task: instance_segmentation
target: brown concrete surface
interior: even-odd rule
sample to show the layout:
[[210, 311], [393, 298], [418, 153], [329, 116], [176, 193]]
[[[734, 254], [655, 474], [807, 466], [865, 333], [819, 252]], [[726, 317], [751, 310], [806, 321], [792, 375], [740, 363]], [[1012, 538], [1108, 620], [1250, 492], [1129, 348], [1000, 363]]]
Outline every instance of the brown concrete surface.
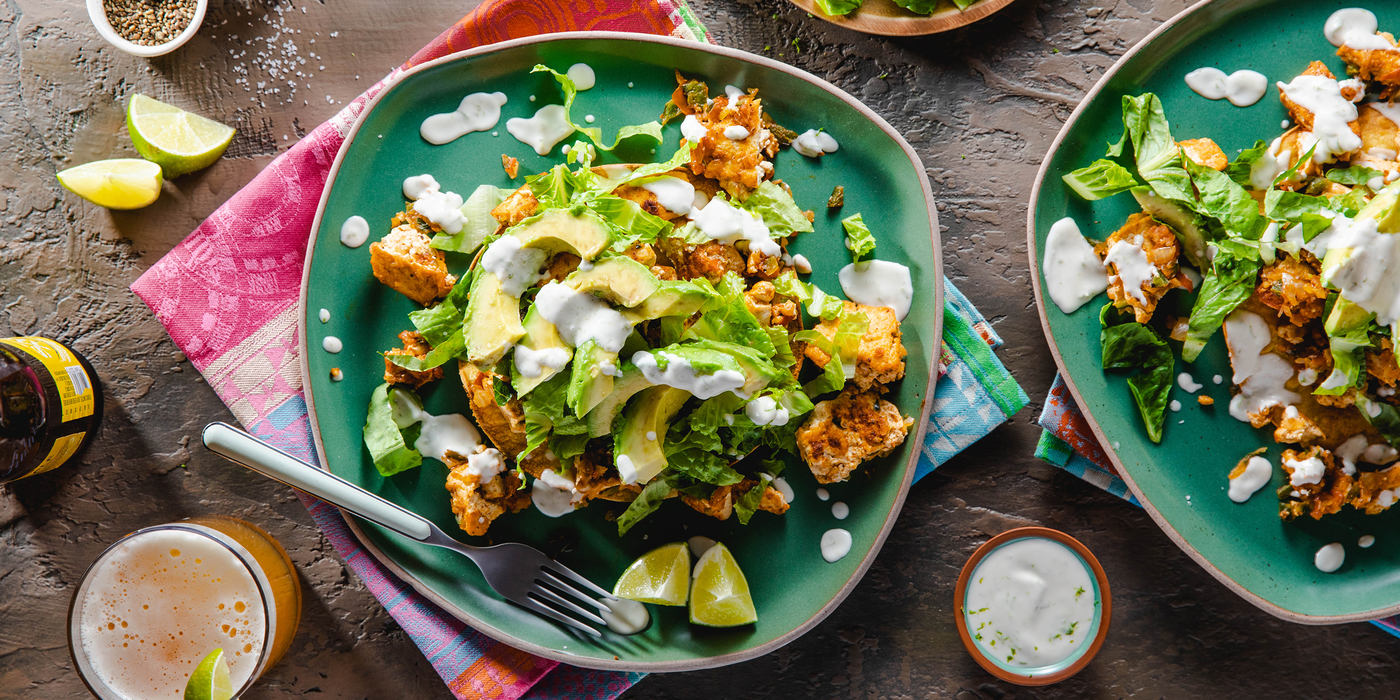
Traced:
[[[915, 487], [886, 548], [848, 601], [808, 636], [769, 656], [729, 669], [647, 678], [626, 698], [1002, 698], [1391, 697], [1400, 642], [1365, 623], [1313, 629], [1279, 622], [1229, 593], [1176, 549], [1143, 512], [1029, 456], [1039, 432], [1032, 422], [1054, 371], [1035, 313], [1024, 241], [1025, 204], [1040, 158], [1081, 94], [1132, 44], [1187, 3], [1181, 0], [1021, 0], [977, 25], [931, 38], [884, 40], [836, 29], [778, 0], [694, 0], [719, 43], [776, 57], [828, 79], [862, 99], [907, 135], [927, 166], [941, 209], [947, 273], [983, 310], [1009, 342], [1000, 354], [1034, 400], [1029, 409]], [[304, 0], [278, 5], [268, 0], [214, 0], [201, 35], [175, 55], [143, 61], [114, 51], [97, 37], [79, 0], [4, 0], [0, 17], [0, 334], [43, 334], [69, 341], [95, 362], [107, 392], [105, 430], [79, 464], [0, 489], [0, 697], [45, 700], [86, 695], [70, 666], [63, 626], [71, 592], [84, 568], [106, 544], [134, 528], [196, 514], [225, 513], [257, 522], [285, 543], [303, 578], [307, 599], [300, 632], [286, 658], [247, 698], [448, 698], [445, 688], [418, 650], [335, 555], [289, 489], [226, 464], [197, 446], [203, 424], [230, 416], [127, 285], [301, 134], [348, 100], [466, 11], [473, 2]], [[951, 596], [958, 569], [974, 548], [996, 532], [1029, 523], [1067, 530], [1097, 552], [1113, 584], [1116, 616], [1098, 659], [1074, 679], [1047, 689], [1021, 689], [995, 682], [962, 652], [953, 626]], [[229, 155], [208, 170], [168, 183], [160, 201], [143, 211], [116, 214], [86, 204], [55, 184], [56, 170], [95, 159], [133, 155], [120, 111], [126, 97], [140, 91], [238, 126]], [[252, 70], [247, 92], [233, 69], [266, 46], [249, 40], [278, 34], [289, 29], [306, 62], [292, 103], [288, 79]]]

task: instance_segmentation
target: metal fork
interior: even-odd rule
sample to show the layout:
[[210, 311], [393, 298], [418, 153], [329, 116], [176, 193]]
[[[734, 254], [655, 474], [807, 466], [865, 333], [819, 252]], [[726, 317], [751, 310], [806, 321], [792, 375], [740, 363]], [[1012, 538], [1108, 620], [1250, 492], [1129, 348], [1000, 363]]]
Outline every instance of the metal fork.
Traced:
[[[320, 469], [227, 424], [214, 421], [203, 430], [203, 442], [213, 452], [261, 474], [318, 497], [356, 515], [423, 544], [445, 548], [465, 556], [478, 566], [490, 586], [502, 597], [541, 615], [598, 638], [603, 635], [587, 622], [606, 627], [616, 612], [608, 603], [620, 604], [616, 597], [536, 549], [520, 543], [506, 543], [488, 547], [469, 546], [449, 536], [430, 521], [341, 478]], [[649, 616], [633, 633], [643, 630], [650, 622]], [[630, 605], [645, 612], [644, 606], [626, 601]]]

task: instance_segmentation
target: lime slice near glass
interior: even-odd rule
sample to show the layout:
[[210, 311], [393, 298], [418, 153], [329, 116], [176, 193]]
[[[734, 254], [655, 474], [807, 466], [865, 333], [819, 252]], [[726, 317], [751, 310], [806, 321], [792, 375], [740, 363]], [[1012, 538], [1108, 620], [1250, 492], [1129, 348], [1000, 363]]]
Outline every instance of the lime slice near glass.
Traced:
[[161, 168], [152, 162], [140, 159], [113, 159], [93, 162], [60, 171], [56, 177], [62, 186], [94, 204], [112, 209], [137, 209], [153, 203], [159, 196], [163, 179]]
[[714, 627], [732, 627], [756, 622], [757, 615], [746, 579], [729, 550], [723, 544], [717, 543], [703, 554], [696, 564], [689, 606], [690, 623]]
[[129, 100], [127, 112], [127, 126], [134, 146], [143, 157], [160, 166], [166, 177], [173, 177], [205, 168], [217, 160], [227, 148], [236, 132], [233, 128], [137, 93]]
[[647, 603], [671, 606], [685, 606], [688, 597], [690, 578], [690, 556], [688, 546], [684, 541], [665, 545], [646, 553], [631, 564], [624, 572], [615, 585], [612, 593], [617, 597]]
[[205, 657], [193, 671], [184, 691], [184, 700], [231, 700], [233, 692], [228, 665], [223, 658], [223, 649], [217, 648]]

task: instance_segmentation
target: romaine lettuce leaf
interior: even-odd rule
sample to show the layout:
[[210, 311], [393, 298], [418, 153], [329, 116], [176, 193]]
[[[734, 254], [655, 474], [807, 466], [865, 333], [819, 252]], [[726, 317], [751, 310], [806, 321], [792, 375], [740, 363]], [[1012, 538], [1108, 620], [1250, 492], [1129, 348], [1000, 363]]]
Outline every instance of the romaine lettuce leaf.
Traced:
[[868, 327], [868, 317], [861, 311], [843, 309], [840, 313], [836, 331], [830, 339], [817, 330], [805, 330], [795, 334], [794, 339], [812, 344], [822, 350], [830, 358], [823, 369], [823, 374], [807, 383], [803, 388], [807, 396], [814, 399], [822, 395], [840, 390], [844, 387], [845, 381], [854, 377], [859, 345]]
[[749, 194], [748, 198], [738, 205], [743, 209], [759, 217], [776, 238], [786, 237], [794, 233], [809, 232], [814, 230], [811, 223], [789, 194], [779, 185], [770, 180], [765, 180]]
[[1230, 235], [1256, 241], [1260, 236], [1268, 222], [1260, 215], [1257, 201], [1236, 182], [1224, 173], [1199, 165], [1187, 158], [1181, 158], [1198, 194], [1198, 211], [1215, 218], [1222, 224]]
[[864, 0], [817, 0], [817, 5], [824, 14], [835, 16], [840, 16], [848, 14], [861, 6]]
[[1173, 381], [1174, 358], [1168, 345], [1151, 327], [1134, 322], [1131, 314], [1119, 314], [1109, 302], [1101, 311], [1101, 331], [1102, 365], [1105, 370], [1112, 369], [1138, 370], [1126, 380], [1145, 425], [1149, 439], [1156, 443], [1161, 441], [1170, 391]]
[[766, 474], [759, 476], [759, 482], [738, 498], [734, 500], [733, 509], [741, 524], [746, 525], [757, 510], [763, 495], [773, 480]]
[[1077, 194], [1085, 200], [1094, 201], [1126, 191], [1139, 184], [1130, 171], [1112, 160], [1101, 159], [1088, 166], [1076, 170], [1063, 176], [1062, 180]]
[[813, 284], [804, 283], [790, 270], [771, 281], [778, 293], [792, 298], [805, 306], [809, 315], [827, 320], [837, 318], [844, 307], [842, 299], [827, 294]]
[[667, 462], [667, 470], [690, 478], [700, 482], [720, 486], [734, 484], [743, 480], [742, 476], [729, 466], [730, 459], [721, 452], [723, 446], [718, 436], [692, 430], [678, 440], [671, 440], [669, 435], [664, 449]]
[[1333, 362], [1333, 369], [1329, 376], [1314, 389], [1313, 393], [1319, 395], [1340, 395], [1360, 383], [1365, 372], [1364, 350], [1372, 345], [1366, 325], [1349, 328], [1345, 334], [1329, 335], [1329, 347]]
[[543, 65], [535, 65], [531, 72], [548, 72], [552, 74], [563, 90], [565, 98], [564, 107], [565, 121], [577, 131], [584, 134], [601, 150], [610, 151], [623, 141], [638, 136], [646, 138], [659, 145], [662, 140], [661, 125], [655, 120], [644, 124], [623, 126], [619, 131], [612, 145], [605, 145], [601, 129], [597, 127], [581, 127], [572, 121], [570, 112], [578, 90], [574, 83], [568, 76]]
[[422, 454], [411, 446], [393, 419], [392, 405], [389, 398], [390, 384], [384, 383], [375, 389], [370, 398], [366, 422], [363, 431], [364, 442], [379, 473], [385, 477], [422, 465]]
[[842, 224], [846, 235], [845, 245], [851, 251], [853, 262], [857, 263], [866, 258], [873, 258], [876, 247], [876, 242], [868, 227], [864, 223], [859, 212], [842, 220]]
[[1254, 146], [1241, 152], [1225, 169], [1225, 174], [1242, 187], [1253, 190], [1252, 181], [1252, 175], [1254, 167], [1261, 159], [1267, 155], [1268, 145], [1264, 140], [1256, 140]]
[[1256, 259], [1236, 257], [1222, 250], [1217, 253], [1211, 268], [1204, 271], [1203, 280], [1188, 320], [1188, 331], [1182, 350], [1182, 359], [1187, 362], [1194, 362], [1208, 341], [1221, 326], [1225, 317], [1252, 295], [1261, 265]]
[[1326, 179], [1336, 183], [1349, 186], [1364, 185], [1377, 176], [1383, 178], [1384, 174], [1378, 170], [1359, 165], [1345, 168], [1334, 168], [1326, 173]]
[[672, 489], [681, 484], [682, 479], [668, 470], [661, 473], [651, 480], [618, 518], [617, 522], [619, 536], [623, 535], [639, 522], [657, 510], [665, 499], [669, 496]]
[[434, 347], [422, 359], [411, 355], [383, 355], [395, 365], [411, 371], [419, 372], [436, 368], [455, 358], [466, 355], [467, 346], [462, 328], [459, 324], [457, 329], [442, 342]]
[[568, 372], [560, 372], [536, 388], [522, 400], [527, 446], [516, 458], [521, 460], [549, 440], [551, 433], [562, 435], [587, 434], [587, 424], [569, 411], [567, 397], [570, 376]]
[[504, 200], [509, 191], [491, 185], [482, 184], [467, 199], [461, 208], [466, 218], [466, 223], [458, 234], [449, 234], [444, 231], [436, 234], [430, 243], [431, 248], [463, 253], [473, 253], [497, 228], [499, 222], [489, 213]]

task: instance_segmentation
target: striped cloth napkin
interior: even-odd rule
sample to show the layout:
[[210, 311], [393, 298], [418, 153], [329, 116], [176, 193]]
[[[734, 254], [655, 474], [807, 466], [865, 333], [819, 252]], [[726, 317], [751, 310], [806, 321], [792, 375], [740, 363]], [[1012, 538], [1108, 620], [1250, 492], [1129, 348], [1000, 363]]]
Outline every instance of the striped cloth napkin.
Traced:
[[[1061, 376], [1057, 373], [1038, 421], [1043, 430], [1034, 455], [1136, 505], [1141, 506], [1094, 436], [1080, 409], [1075, 402]], [[1400, 614], [1389, 618], [1373, 621], [1374, 625], [1400, 638]]]
[[[132, 289], [150, 308], [191, 362], [249, 432], [309, 462], [317, 463], [302, 387], [296, 321], [305, 252], [317, 206], [333, 159], [368, 101], [403, 69], [461, 50], [519, 37], [568, 30], [634, 31], [707, 41], [706, 31], [681, 0], [596, 0], [575, 4], [514, 0], [488, 0], [274, 161], [132, 285]], [[536, 657], [497, 642], [468, 627], [418, 594], [361, 547], [336, 508], [303, 494], [303, 502], [336, 551], [426, 655], [455, 697], [500, 700], [563, 698], [612, 699], [645, 674], [586, 670]], [[918, 475], [922, 476], [988, 432], [1026, 404], [1027, 398], [991, 351], [1002, 343], [982, 316], [951, 284], [946, 284], [944, 345], [939, 360], [940, 376], [928, 438], [922, 447]]]

